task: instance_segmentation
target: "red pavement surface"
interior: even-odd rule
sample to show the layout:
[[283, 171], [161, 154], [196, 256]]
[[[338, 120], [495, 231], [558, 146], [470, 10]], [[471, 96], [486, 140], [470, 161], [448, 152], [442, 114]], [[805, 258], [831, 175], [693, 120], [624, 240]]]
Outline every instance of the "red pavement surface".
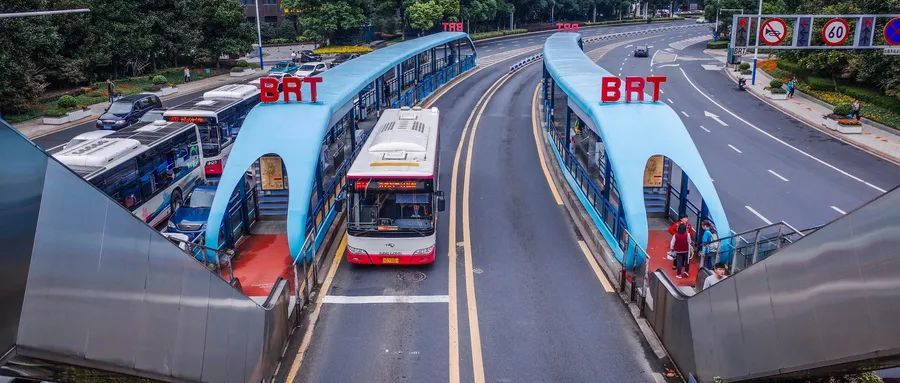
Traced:
[[289, 254], [288, 243], [286, 235], [255, 235], [249, 236], [237, 247], [237, 255], [233, 264], [234, 277], [238, 277], [245, 295], [253, 297], [264, 297], [269, 295], [276, 279], [280, 276], [286, 279], [291, 284], [291, 288], [293, 292], [293, 282], [292, 263]]
[[649, 230], [648, 247], [647, 251], [650, 259], [649, 263], [651, 272], [660, 269], [665, 272], [674, 283], [679, 286], [694, 286], [699, 266], [699, 257], [695, 254], [690, 261], [690, 278], [675, 279], [675, 270], [672, 269], [673, 261], [667, 259], [666, 255], [669, 248], [671, 237], [667, 230]]

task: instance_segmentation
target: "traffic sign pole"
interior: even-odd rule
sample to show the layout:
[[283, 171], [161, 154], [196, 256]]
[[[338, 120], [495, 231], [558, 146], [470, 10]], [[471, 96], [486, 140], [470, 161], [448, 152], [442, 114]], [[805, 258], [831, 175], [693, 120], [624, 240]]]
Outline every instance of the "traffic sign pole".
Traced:
[[754, 50], [753, 69], [751, 80], [751, 85], [755, 85], [758, 57], [758, 50], [760, 35], [761, 20], [763, 0], [759, 0], [758, 11], [758, 15], [756, 29], [756, 46]]

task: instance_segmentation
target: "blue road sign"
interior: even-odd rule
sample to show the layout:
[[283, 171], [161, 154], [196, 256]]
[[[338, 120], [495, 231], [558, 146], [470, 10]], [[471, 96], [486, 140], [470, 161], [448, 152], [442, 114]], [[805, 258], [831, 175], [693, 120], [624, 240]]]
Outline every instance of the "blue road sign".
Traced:
[[884, 38], [887, 44], [894, 45], [900, 45], [900, 18], [894, 18], [885, 25], [883, 32]]

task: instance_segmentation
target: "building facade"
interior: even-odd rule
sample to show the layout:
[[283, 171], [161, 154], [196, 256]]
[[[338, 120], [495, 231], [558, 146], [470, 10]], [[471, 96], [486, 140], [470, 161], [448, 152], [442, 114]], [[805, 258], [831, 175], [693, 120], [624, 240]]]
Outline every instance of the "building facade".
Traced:
[[238, 0], [243, 5], [245, 13], [245, 21], [249, 23], [256, 23], [256, 4], [259, 3], [259, 16], [262, 22], [268, 23], [274, 25], [279, 25], [283, 20], [285, 15], [281, 5], [281, 0]]

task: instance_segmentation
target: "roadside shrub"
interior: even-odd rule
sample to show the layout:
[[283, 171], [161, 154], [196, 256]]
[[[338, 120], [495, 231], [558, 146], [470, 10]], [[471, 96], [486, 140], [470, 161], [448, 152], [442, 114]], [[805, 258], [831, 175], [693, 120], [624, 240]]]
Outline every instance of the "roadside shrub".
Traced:
[[157, 92], [161, 90], [162, 86], [158, 84], [154, 84], [152, 85], [148, 85], [143, 87], [142, 90], [146, 92]]
[[776, 68], [769, 72], [769, 74], [775, 78], [784, 80], [785, 79], [789, 79], [792, 75], [791, 73], [781, 69]]
[[781, 69], [791, 73], [799, 77], [804, 77], [809, 76], [810, 72], [802, 67], [798, 64], [784, 59], [779, 59], [777, 62], [777, 68]]
[[839, 125], [850, 126], [857, 126], [862, 124], [858, 121], [854, 119], [841, 119], [837, 121]]
[[853, 98], [891, 110], [896, 113], [900, 113], [900, 101], [896, 98], [884, 95], [875, 89], [853, 86], [839, 86], [839, 91]]
[[724, 40], [720, 40], [718, 41], [709, 41], [707, 44], [707, 48], [710, 49], [724, 49], [728, 47], [729, 42]]
[[58, 99], [56, 103], [58, 108], [75, 108], [77, 105], [77, 101], [74, 96], [68, 95], [63, 95]]
[[283, 44], [291, 42], [291, 40], [286, 38], [274, 38], [268, 41], [268, 42], [272, 44]]
[[152, 78], [151, 82], [155, 85], [160, 85], [167, 84], [168, 80], [165, 76], [161, 75], [156, 75]]
[[739, 72], [743, 75], [751, 75], [752, 73], [752, 71], [748, 69], [744, 69]]
[[102, 97], [106, 95], [105, 91], [99, 89], [95, 89], [85, 94], [89, 97], [95, 98], [98, 97]]
[[748, 63], [741, 63], [739, 66], [740, 69], [743, 70], [748, 70], [750, 68], [750, 64]]
[[528, 29], [515, 29], [511, 30], [505, 30], [495, 31], [476, 33], [472, 34], [471, 36], [473, 40], [478, 40], [509, 35], [519, 34], [528, 32]]
[[773, 94], [786, 94], [787, 92], [786, 90], [780, 87], [773, 87], [768, 90]]
[[818, 77], [814, 76], [809, 76], [806, 80], [812, 90], [829, 91], [835, 91], [835, 85], [833, 80], [829, 78]]
[[364, 46], [330, 46], [318, 48], [313, 50], [314, 53], [322, 55], [333, 54], [363, 54], [372, 52], [374, 50], [372, 48]]
[[248, 68], [244, 67], [234, 66], [230, 71], [232, 73], [238, 73], [245, 72], [243, 71]]
[[780, 89], [782, 87], [783, 83], [781, 80], [777, 79], [774, 79], [770, 81], [769, 86], [773, 89], [778, 88]]
[[43, 116], [56, 118], [57, 117], [62, 117], [66, 115], [68, 111], [66, 109], [60, 108], [48, 108], [43, 112]]
[[242, 60], [237, 60], [237, 61], [234, 66], [240, 68], [249, 68], [250, 66], [250, 65], [246, 60], [240, 59]]
[[845, 116], [849, 115], [852, 112], [852, 108], [851, 104], [839, 104], [834, 107], [833, 112], [833, 113], [838, 115]]

